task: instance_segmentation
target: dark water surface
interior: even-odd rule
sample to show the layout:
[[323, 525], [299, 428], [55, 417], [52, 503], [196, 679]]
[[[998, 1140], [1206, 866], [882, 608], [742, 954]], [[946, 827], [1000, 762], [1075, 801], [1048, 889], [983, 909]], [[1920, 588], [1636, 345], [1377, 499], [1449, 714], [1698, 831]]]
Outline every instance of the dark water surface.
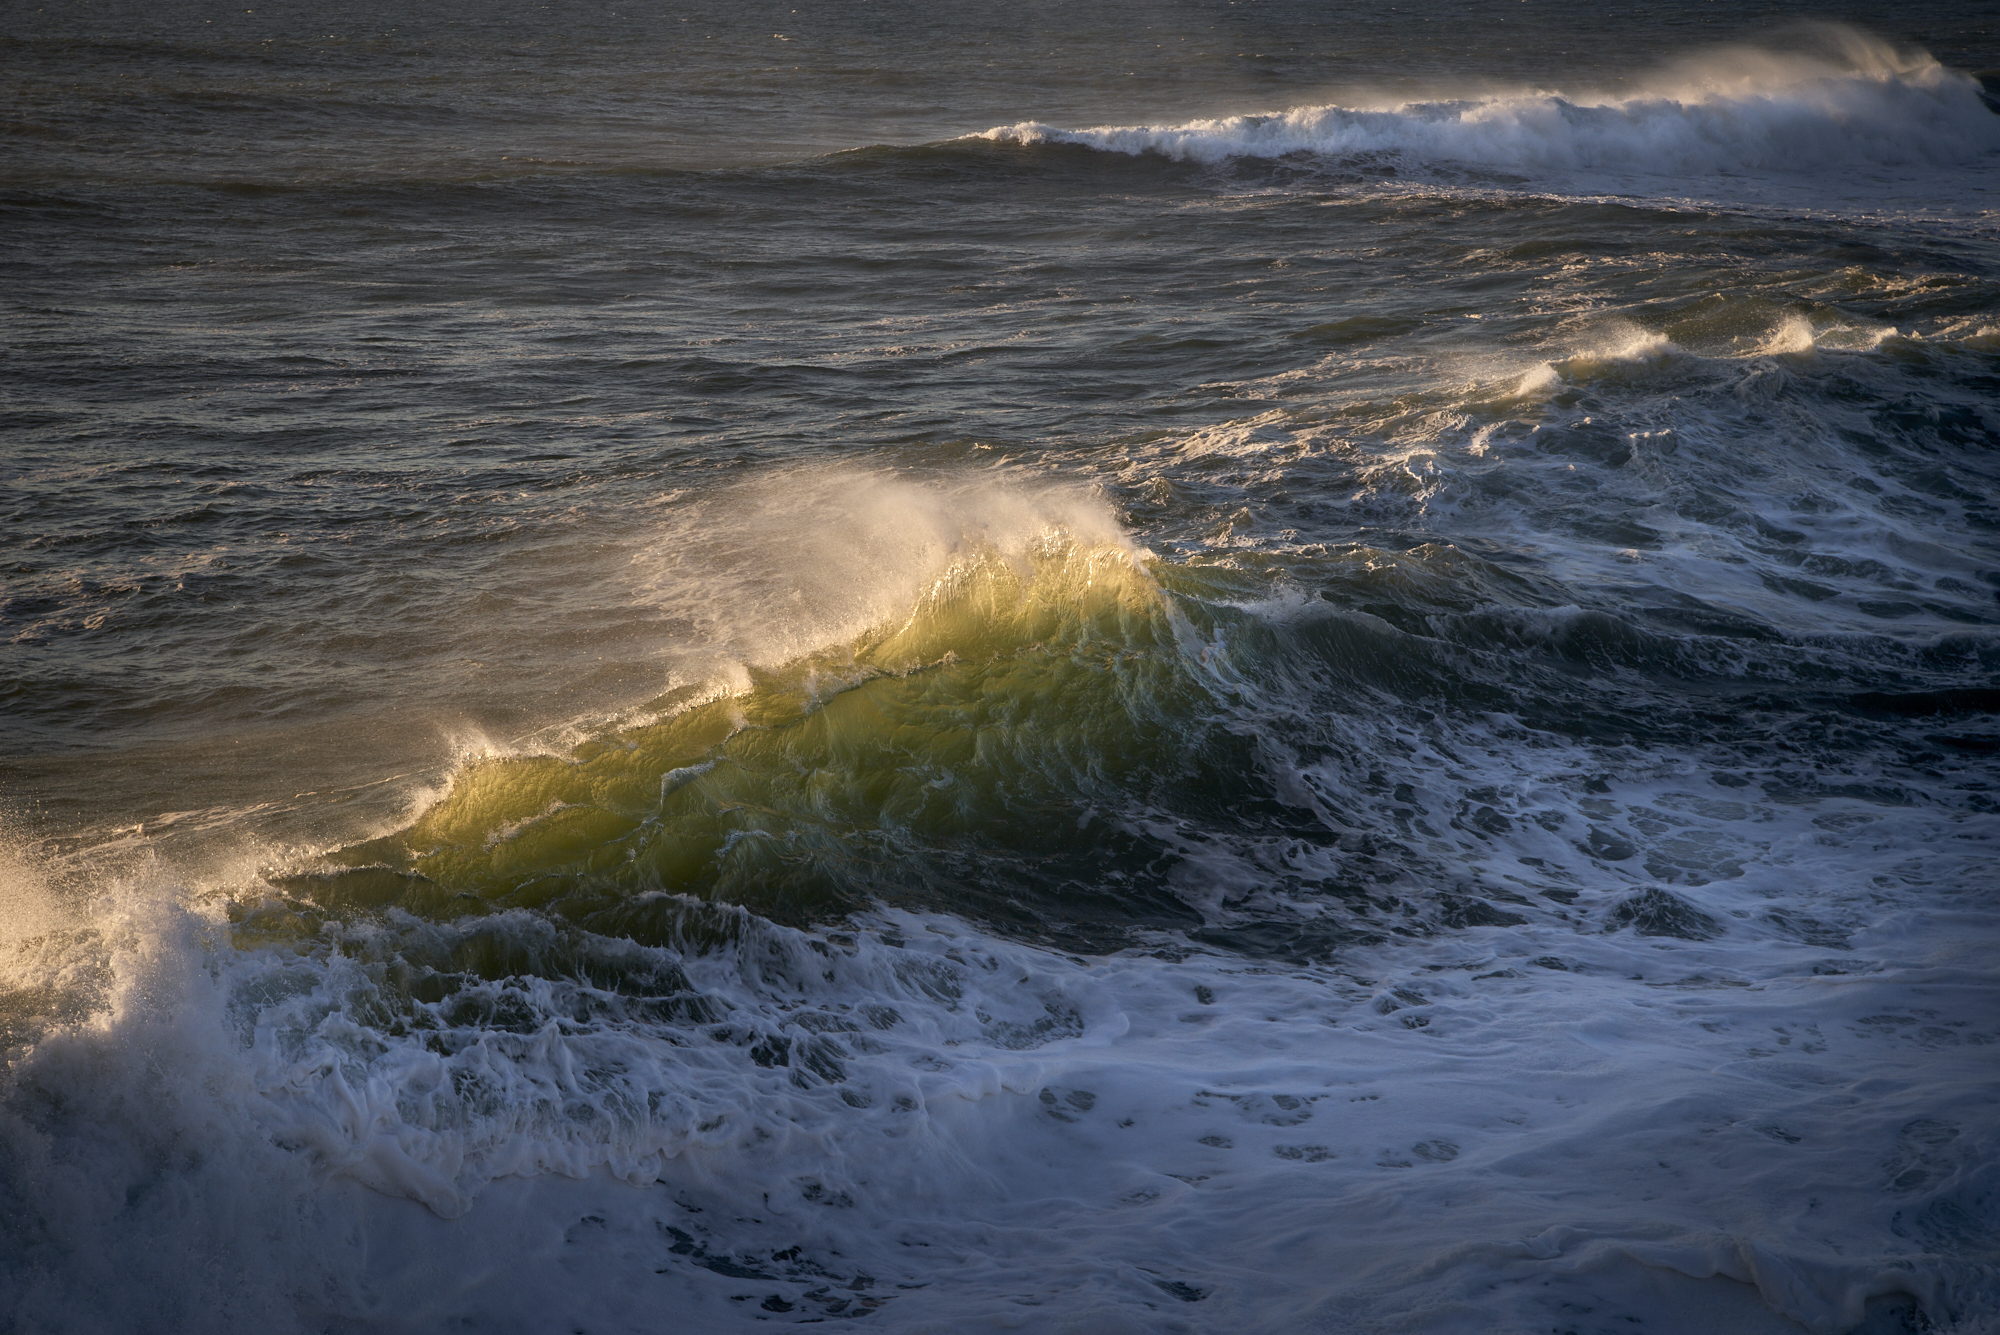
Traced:
[[0, 1223], [5, 1329], [717, 1330], [816, 1318], [906, 1330], [1987, 1330], [2000, 1315], [1994, 898], [2000, 818], [2000, 11], [1989, 5], [1315, 5], [1260, 2], [1101, 6], [90, 6], [16, 13], [0, 43], [0, 496], [7, 522], [0, 661]]

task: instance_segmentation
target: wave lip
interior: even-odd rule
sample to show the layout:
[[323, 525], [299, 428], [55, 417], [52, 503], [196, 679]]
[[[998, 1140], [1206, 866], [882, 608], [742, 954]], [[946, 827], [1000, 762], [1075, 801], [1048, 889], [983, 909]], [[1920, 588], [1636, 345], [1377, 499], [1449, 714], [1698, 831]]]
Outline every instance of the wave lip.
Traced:
[[1793, 174], [1837, 168], [1963, 165], [2000, 151], [2000, 118], [1988, 108], [1978, 82], [1921, 52], [1903, 52], [1856, 30], [1830, 28], [1817, 34], [1822, 51], [1812, 54], [1741, 48], [1680, 62], [1625, 93], [1568, 93], [1538, 89], [1374, 107], [1324, 105], [1168, 125], [1108, 126], [1071, 131], [1031, 121], [987, 130], [983, 139], [1018, 144], [1075, 144], [1134, 155], [1149, 153], [1200, 163], [1306, 155], [1345, 160], [1383, 158], [1508, 170], [1704, 175], [1735, 172]]

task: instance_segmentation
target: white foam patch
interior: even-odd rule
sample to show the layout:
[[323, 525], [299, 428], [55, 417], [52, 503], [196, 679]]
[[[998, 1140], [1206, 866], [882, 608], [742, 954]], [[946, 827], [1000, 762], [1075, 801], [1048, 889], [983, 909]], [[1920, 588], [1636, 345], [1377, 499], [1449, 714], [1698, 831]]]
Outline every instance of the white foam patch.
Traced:
[[26, 939], [42, 936], [66, 925], [73, 919], [73, 911], [56, 890], [47, 871], [18, 847], [0, 844], [0, 950]]
[[1744, 173], [1802, 178], [1840, 170], [1874, 173], [1980, 164], [2000, 150], [2000, 120], [1983, 104], [1976, 80], [1943, 67], [1923, 52], [1902, 51], [1854, 29], [1820, 28], [1812, 51], [1729, 48], [1673, 65], [1631, 87], [1611, 92], [1526, 90], [1471, 97], [1357, 106], [1321, 105], [1173, 124], [1063, 129], [1032, 121], [985, 131], [988, 140], [1026, 144], [1065, 143], [1130, 154], [1150, 153], [1201, 163], [1295, 156], [1415, 167], [1466, 167], [1568, 179], [1576, 189], [1604, 188], [1618, 179], [1673, 178], [1705, 178]]

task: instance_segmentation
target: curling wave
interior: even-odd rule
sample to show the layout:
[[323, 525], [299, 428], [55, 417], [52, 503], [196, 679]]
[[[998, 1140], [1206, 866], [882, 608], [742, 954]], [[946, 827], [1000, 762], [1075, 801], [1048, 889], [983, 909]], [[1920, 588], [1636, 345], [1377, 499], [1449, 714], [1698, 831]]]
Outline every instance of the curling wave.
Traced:
[[526, 907], [638, 939], [660, 939], [658, 891], [722, 900], [795, 923], [858, 908], [894, 884], [994, 882], [991, 859], [1045, 861], [1053, 849], [1096, 864], [1106, 839], [1077, 825], [1076, 810], [1112, 802], [1137, 773], [1170, 770], [1193, 738], [1200, 686], [1179, 643], [1175, 613], [1130, 547], [1055, 523], [1011, 541], [966, 544], [902, 612], [855, 637], [767, 667], [749, 667], [734, 688], [681, 690], [655, 702], [654, 721], [586, 741], [569, 754], [496, 757], [461, 771], [448, 793], [404, 830], [341, 850], [289, 885], [323, 907], [388, 908], [446, 918]]

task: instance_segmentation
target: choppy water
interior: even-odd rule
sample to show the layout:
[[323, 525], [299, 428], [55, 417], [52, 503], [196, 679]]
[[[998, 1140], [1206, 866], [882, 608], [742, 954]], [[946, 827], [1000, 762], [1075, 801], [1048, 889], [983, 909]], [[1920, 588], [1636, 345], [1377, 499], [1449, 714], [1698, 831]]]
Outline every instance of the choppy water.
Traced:
[[550, 7], [19, 11], [0, 47], [5, 556], [0, 755], [0, 1325], [39, 1330], [729, 1330], [812, 1320], [912, 1331], [1989, 1331], [2000, 1318], [2000, 922], [2000, 114], [2000, 14], [1978, 4], [1842, 10], [1535, 3], [1356, 9], [1281, 3], [1016, 8]]

